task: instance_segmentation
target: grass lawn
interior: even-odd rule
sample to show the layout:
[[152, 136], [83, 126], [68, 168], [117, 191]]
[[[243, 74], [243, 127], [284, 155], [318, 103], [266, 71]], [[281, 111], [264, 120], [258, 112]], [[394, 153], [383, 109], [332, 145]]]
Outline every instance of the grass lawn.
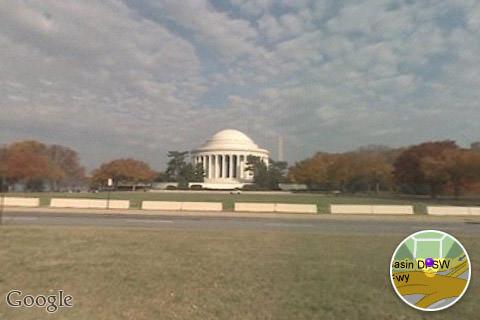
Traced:
[[[444, 311], [428, 314], [410, 308], [396, 296], [389, 278], [389, 265], [392, 253], [405, 235], [358, 236], [335, 234], [329, 235], [314, 233], [259, 231], [204, 231], [53, 227], [32, 227], [2, 226], [0, 232], [0, 319], [260, 319], [473, 319], [479, 316], [478, 298], [480, 294], [480, 283], [473, 278], [467, 293], [456, 305]], [[51, 294], [61, 289], [74, 297], [72, 309], [62, 308], [51, 316], [42, 308], [9, 308], [5, 302], [5, 294], [12, 289], [20, 289], [26, 294]], [[479, 238], [463, 236], [460, 239], [469, 252], [473, 265], [472, 276], [480, 273], [480, 253]]]
[[[123, 199], [131, 201], [131, 208], [141, 208], [141, 201], [147, 200], [168, 201], [205, 201], [222, 202], [224, 210], [233, 212], [234, 202], [268, 202], [317, 204], [319, 213], [329, 213], [329, 208], [330, 204], [382, 204], [413, 205], [416, 213], [421, 214], [426, 214], [426, 205], [479, 205], [478, 199], [464, 199], [457, 201], [449, 199], [441, 199], [437, 200], [394, 197], [380, 197], [360, 195], [356, 196], [348, 196], [344, 195], [334, 196], [328, 196], [319, 194], [309, 193], [275, 194], [258, 194], [244, 193], [239, 195], [224, 193], [212, 193], [199, 191], [194, 193], [168, 192], [110, 192], [110, 199]], [[65, 198], [97, 198], [106, 199], [108, 194], [105, 192], [101, 193], [8, 193], [7, 196], [16, 196], [39, 197], [41, 206], [48, 206], [50, 202], [50, 198], [56, 197]]]

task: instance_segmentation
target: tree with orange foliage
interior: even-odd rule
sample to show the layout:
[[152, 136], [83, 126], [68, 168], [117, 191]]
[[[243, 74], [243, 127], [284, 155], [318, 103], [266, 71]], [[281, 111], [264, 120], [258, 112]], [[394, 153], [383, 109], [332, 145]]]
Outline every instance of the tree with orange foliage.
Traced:
[[3, 162], [2, 175], [9, 184], [22, 183], [27, 190], [42, 191], [46, 183], [50, 183], [50, 190], [58, 191], [60, 187], [64, 189], [83, 184], [84, 170], [80, 165], [77, 154], [75, 151], [66, 147], [55, 145], [49, 146], [34, 140], [27, 140], [25, 141], [17, 142], [3, 148]]
[[328, 181], [327, 177], [328, 155], [323, 153], [317, 153], [314, 157], [297, 162], [294, 166], [290, 167], [288, 173], [288, 180], [294, 183], [306, 184], [310, 188], [327, 188]]
[[302, 183], [306, 184], [311, 188], [317, 188], [325, 190], [339, 190], [351, 192], [368, 191], [373, 191], [377, 192], [381, 189], [391, 189], [393, 181], [392, 176], [392, 163], [388, 156], [391, 152], [391, 149], [385, 148], [372, 148], [365, 149], [360, 149], [354, 152], [350, 152], [338, 154], [318, 153], [313, 157], [297, 163], [289, 169], [289, 180], [296, 183]]
[[387, 150], [360, 149], [354, 152], [343, 154], [344, 159], [344, 165], [348, 168], [345, 180], [344, 188], [348, 191], [352, 192], [363, 191], [379, 193], [380, 189], [391, 189], [393, 185], [392, 173], [393, 169], [393, 165], [388, 159], [386, 155]]
[[95, 185], [105, 186], [109, 178], [113, 179], [114, 187], [115, 188], [120, 184], [132, 184], [134, 190], [137, 183], [147, 183], [152, 181], [157, 175], [145, 162], [129, 158], [125, 159], [119, 159], [103, 164], [97, 169], [93, 171], [92, 178], [92, 183]]
[[36, 141], [24, 141], [11, 144], [6, 151], [6, 179], [8, 184], [13, 184], [19, 182], [24, 184], [28, 190], [42, 191], [43, 185], [43, 180], [48, 177], [48, 173], [49, 163], [47, 153], [47, 146]]

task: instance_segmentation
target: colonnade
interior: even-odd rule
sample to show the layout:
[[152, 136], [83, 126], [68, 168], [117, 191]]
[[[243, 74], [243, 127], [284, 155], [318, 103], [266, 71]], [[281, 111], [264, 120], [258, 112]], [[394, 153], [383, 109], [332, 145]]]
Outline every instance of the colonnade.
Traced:
[[[245, 170], [247, 162], [247, 157], [251, 153], [218, 153], [214, 154], [197, 155], [193, 156], [193, 161], [195, 165], [202, 163], [206, 179], [227, 179], [250, 180], [254, 177], [250, 172], [246, 172]], [[268, 160], [264, 155], [259, 157], [268, 165]]]

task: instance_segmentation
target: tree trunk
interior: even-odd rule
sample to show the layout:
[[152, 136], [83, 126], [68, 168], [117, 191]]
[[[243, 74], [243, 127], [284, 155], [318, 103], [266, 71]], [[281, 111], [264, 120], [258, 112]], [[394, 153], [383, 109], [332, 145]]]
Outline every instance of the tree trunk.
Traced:
[[430, 186], [430, 194], [432, 199], [436, 199], [437, 198], [437, 194], [436, 185], [433, 183], [431, 183]]
[[458, 200], [460, 196], [461, 191], [461, 187], [459, 182], [458, 181], [454, 181], [454, 196], [455, 200]]

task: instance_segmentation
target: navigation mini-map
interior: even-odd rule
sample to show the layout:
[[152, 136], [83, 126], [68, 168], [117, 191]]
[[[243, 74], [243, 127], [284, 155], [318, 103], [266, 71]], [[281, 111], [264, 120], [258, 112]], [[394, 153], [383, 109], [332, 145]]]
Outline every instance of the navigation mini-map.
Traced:
[[433, 230], [426, 230], [412, 234], [402, 241], [393, 254], [391, 262], [391, 279], [394, 289], [401, 299], [409, 305], [417, 309], [427, 311], [437, 311], [447, 308], [457, 302], [467, 290], [471, 275], [470, 260], [465, 249], [459, 241], [452, 236], [444, 232]]

